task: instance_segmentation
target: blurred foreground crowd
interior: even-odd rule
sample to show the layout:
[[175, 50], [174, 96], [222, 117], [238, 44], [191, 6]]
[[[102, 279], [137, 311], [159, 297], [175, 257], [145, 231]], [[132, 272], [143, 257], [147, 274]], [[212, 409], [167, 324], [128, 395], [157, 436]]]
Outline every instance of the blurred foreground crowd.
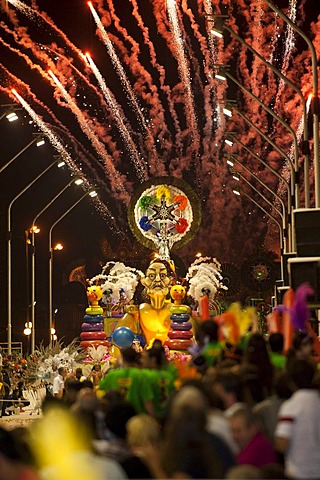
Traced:
[[122, 349], [119, 359], [103, 377], [100, 365], [95, 365], [87, 379], [79, 368], [72, 373], [60, 366], [53, 382], [52, 395], [45, 398], [42, 405], [42, 417], [35, 420], [28, 428], [0, 429], [0, 480], [98, 480], [128, 478], [153, 479], [174, 478], [258, 479], [320, 479], [320, 402], [318, 365], [313, 354], [313, 338], [305, 331], [295, 331], [291, 349], [283, 355], [283, 334], [277, 333], [266, 336], [259, 333], [250, 334], [242, 345], [228, 350], [218, 340], [218, 327], [212, 319], [202, 323], [199, 328], [199, 345], [203, 346], [187, 365], [177, 362], [169, 362], [161, 342], [156, 340], [152, 346], [139, 352], [132, 347]]

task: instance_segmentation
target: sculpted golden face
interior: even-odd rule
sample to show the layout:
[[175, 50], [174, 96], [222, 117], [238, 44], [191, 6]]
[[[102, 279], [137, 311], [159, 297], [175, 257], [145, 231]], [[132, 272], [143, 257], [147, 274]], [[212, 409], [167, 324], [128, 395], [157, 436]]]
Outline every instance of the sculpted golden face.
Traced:
[[168, 275], [167, 267], [163, 263], [159, 261], [160, 262], [154, 262], [150, 264], [146, 272], [145, 278], [141, 279], [141, 283], [146, 287], [148, 294], [151, 300], [151, 304], [156, 308], [161, 308], [169, 291], [170, 279]]

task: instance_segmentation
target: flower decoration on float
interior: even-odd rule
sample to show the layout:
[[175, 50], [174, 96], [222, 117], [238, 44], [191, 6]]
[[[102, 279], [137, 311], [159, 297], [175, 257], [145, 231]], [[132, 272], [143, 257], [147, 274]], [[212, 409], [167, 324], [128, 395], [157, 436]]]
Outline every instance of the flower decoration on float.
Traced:
[[183, 218], [179, 218], [175, 226], [175, 229], [177, 232], [182, 234], [183, 233], [187, 230], [188, 224], [188, 222]]
[[147, 210], [148, 207], [152, 204], [153, 200], [151, 196], [144, 195], [146, 196], [141, 197], [139, 201], [139, 207], [143, 210]]
[[155, 194], [156, 194], [156, 198], [160, 200], [163, 198], [161, 197], [165, 197], [166, 200], [169, 201], [171, 200], [171, 192], [168, 186], [166, 186], [162, 185], [157, 188]]
[[188, 201], [186, 197], [182, 195], [177, 195], [173, 200], [177, 205], [178, 203], [177, 209], [181, 211], [184, 210], [187, 206]]
[[144, 216], [140, 218], [139, 223], [140, 227], [145, 231], [151, 230], [152, 226], [150, 222], [148, 217], [146, 216]]

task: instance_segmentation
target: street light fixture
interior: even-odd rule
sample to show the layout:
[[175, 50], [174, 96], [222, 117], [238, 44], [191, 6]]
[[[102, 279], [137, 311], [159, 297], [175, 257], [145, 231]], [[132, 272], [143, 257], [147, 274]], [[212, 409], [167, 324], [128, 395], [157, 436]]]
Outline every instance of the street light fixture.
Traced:
[[227, 155], [226, 161], [229, 166], [233, 167], [235, 163], [243, 169], [249, 174], [273, 195], [274, 195], [281, 205], [282, 209], [282, 213], [277, 210], [282, 218], [282, 225], [284, 237], [284, 252], [287, 253], [291, 251], [291, 239], [288, 235], [289, 228], [288, 227], [288, 222], [289, 220], [286, 214], [286, 208], [284, 202], [280, 196], [274, 191], [264, 182], [248, 168], [242, 163], [239, 161], [235, 155]]
[[315, 207], [320, 209], [320, 176], [319, 153], [319, 113], [320, 109], [318, 91], [318, 63], [316, 51], [313, 42], [308, 37], [294, 22], [269, 0], [264, 0], [265, 3], [278, 15], [296, 32], [305, 40], [311, 52], [312, 72], [312, 88], [313, 92], [312, 97], [313, 119], [314, 159], [315, 195]]
[[39, 133], [33, 133], [34, 137], [32, 141], [30, 142], [24, 147], [13, 157], [4, 165], [0, 167], [0, 173], [1, 173], [15, 160], [23, 153], [32, 145], [36, 142], [37, 147], [42, 146], [45, 142], [43, 138], [43, 134]]
[[16, 121], [19, 118], [17, 114], [16, 115], [16, 111], [22, 110], [22, 107], [21, 107], [16, 104], [4, 104], [0, 106], [3, 107], [7, 108], [6, 109], [0, 116], [0, 120], [5, 117], [10, 122]]
[[272, 167], [267, 163], [260, 157], [250, 148], [238, 139], [234, 134], [234, 132], [228, 132], [227, 134], [229, 139], [233, 146], [234, 141], [238, 144], [275, 175], [284, 183], [287, 193], [287, 218], [288, 232], [289, 246], [290, 251], [295, 249], [295, 239], [293, 233], [294, 231], [292, 223], [294, 222], [294, 218], [292, 214], [292, 198], [290, 186], [286, 179], [281, 176], [279, 172]]
[[[233, 104], [232, 109], [236, 111], [239, 116], [261, 136], [285, 159], [288, 163], [290, 169], [291, 177], [290, 175], [291, 181], [291, 199], [290, 203], [297, 202], [297, 197], [295, 194], [295, 174], [294, 167], [290, 158], [282, 149], [271, 140], [268, 136], [237, 108]], [[233, 145], [232, 140], [226, 136], [225, 143], [231, 146]], [[227, 136], [228, 134], [230, 132], [227, 132]]]
[[[92, 190], [87, 192], [83, 195], [56, 220], [52, 225], [49, 230], [49, 283], [48, 281], [49, 289], [49, 328], [51, 333], [54, 326], [53, 317], [53, 250], [57, 249], [52, 247], [52, 233], [55, 226], [67, 215], [86, 197], [89, 195], [92, 199], [97, 196], [96, 190]], [[50, 334], [50, 339], [52, 342], [52, 337]]]
[[309, 170], [309, 162], [310, 150], [308, 136], [308, 129], [307, 106], [306, 100], [300, 88], [295, 84], [273, 65], [269, 62], [256, 50], [234, 31], [230, 26], [225, 23], [228, 16], [218, 15], [213, 15], [211, 16], [207, 16], [212, 18], [212, 21], [218, 21], [220, 27], [221, 25], [221, 30], [215, 26], [211, 29], [211, 33], [221, 38], [223, 37], [223, 30], [229, 32], [232, 37], [236, 39], [258, 58], [280, 78], [297, 93], [302, 103], [303, 119], [303, 135], [302, 152], [304, 156], [304, 177], [305, 199], [305, 207], [309, 209], [310, 203], [310, 193]]
[[[257, 101], [261, 107], [265, 110], [285, 127], [289, 131], [292, 136], [294, 144], [294, 169], [291, 170], [292, 174], [292, 180], [294, 185], [295, 199], [295, 207], [299, 209], [299, 186], [298, 182], [299, 170], [298, 145], [297, 137], [295, 131], [280, 117], [270, 108], [240, 82], [226, 69], [222, 69], [223, 74], [230, 79], [253, 99]], [[292, 163], [291, 159], [286, 155], [290, 166]], [[265, 138], [271, 143], [271, 141], [265, 134]], [[274, 148], [277, 146], [272, 141]], [[221, 66], [219, 72], [221, 72]], [[248, 119], [244, 115], [244, 118]]]
[[[8, 349], [8, 353], [11, 354], [12, 338], [12, 260], [11, 243], [12, 239], [11, 222], [11, 210], [14, 203], [39, 179], [55, 165], [56, 165], [56, 161], [54, 161], [45, 169], [22, 189], [11, 201], [8, 207], [7, 212], [7, 333]], [[34, 228], [32, 234], [35, 234]]]
[[[32, 253], [31, 262], [31, 320], [33, 325], [31, 339], [31, 352], [34, 353], [35, 347], [35, 306], [36, 302], [35, 295], [35, 235], [32, 229], [31, 236]], [[54, 198], [49, 201], [33, 219], [31, 229], [35, 226], [37, 220], [55, 201], [59, 197], [73, 184], [80, 185], [84, 181], [78, 178], [74, 180], [74, 178], [54, 196]]]
[[14, 112], [12, 112], [6, 115], [7, 120], [10, 122], [10, 123], [17, 120], [19, 118], [17, 114]]
[[280, 245], [281, 261], [281, 279], [285, 278], [284, 277], [283, 262], [283, 230], [282, 226], [276, 217], [275, 217], [269, 212], [265, 209], [253, 198], [249, 195], [242, 189], [238, 187], [233, 187], [232, 190], [235, 195], [240, 196], [243, 194], [246, 197], [251, 201], [260, 209], [278, 226], [279, 230], [279, 241]]

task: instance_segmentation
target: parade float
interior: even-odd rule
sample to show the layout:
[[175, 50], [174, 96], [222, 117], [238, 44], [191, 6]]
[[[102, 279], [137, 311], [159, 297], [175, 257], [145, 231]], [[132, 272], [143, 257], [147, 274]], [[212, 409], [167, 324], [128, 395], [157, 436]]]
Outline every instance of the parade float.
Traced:
[[[168, 177], [159, 177], [145, 183], [134, 193], [128, 209], [128, 220], [131, 229], [137, 240], [155, 253], [145, 272], [118, 262], [107, 262], [100, 273], [90, 279], [87, 292], [90, 306], [87, 308], [81, 334], [81, 346], [85, 349], [90, 345], [97, 346], [101, 344], [109, 347], [112, 352], [117, 355], [117, 350], [136, 343], [137, 347], [147, 345], [158, 339], [171, 352], [180, 352], [185, 355], [195, 340], [195, 332], [198, 322], [209, 318], [217, 293], [222, 289], [226, 289], [222, 282], [219, 261], [210, 257], [201, 257], [196, 259], [188, 269], [186, 278], [179, 278], [171, 253], [191, 240], [198, 230], [201, 222], [200, 201], [190, 186], [183, 181]], [[140, 297], [144, 300], [137, 303], [135, 295], [139, 283], [144, 289]]]

